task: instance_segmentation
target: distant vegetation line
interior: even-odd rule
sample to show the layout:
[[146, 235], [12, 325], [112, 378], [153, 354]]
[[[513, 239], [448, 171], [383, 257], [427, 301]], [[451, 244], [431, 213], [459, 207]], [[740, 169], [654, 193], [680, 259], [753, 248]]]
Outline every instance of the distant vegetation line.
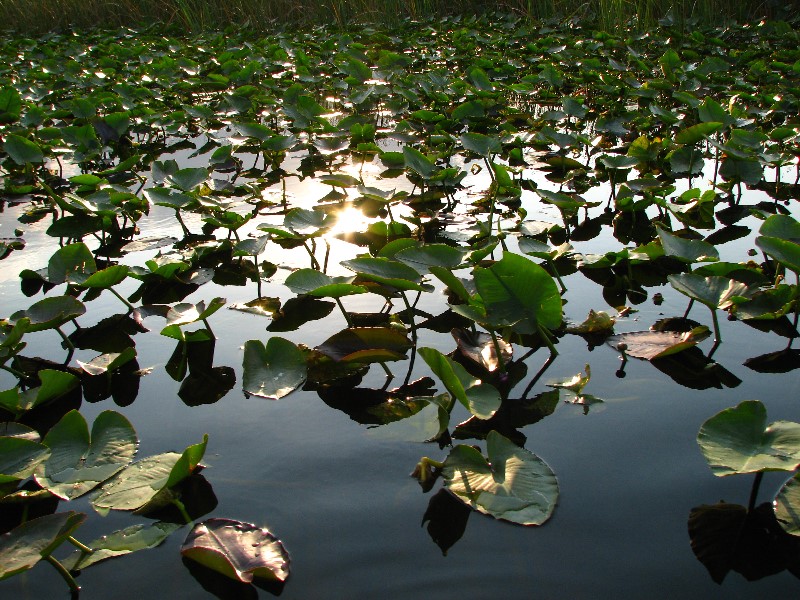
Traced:
[[795, 0], [546, 0], [202, 0], [17, 0], [0, 0], [0, 28], [9, 27], [13, 30], [32, 33], [73, 27], [78, 28], [162, 24], [184, 30], [222, 29], [229, 26], [245, 26], [260, 30], [269, 30], [281, 27], [323, 23], [345, 26], [368, 22], [392, 24], [406, 18], [421, 19], [454, 14], [473, 14], [491, 11], [499, 11], [537, 19], [565, 19], [574, 17], [608, 30], [632, 23], [644, 27], [653, 25], [668, 14], [679, 20], [714, 24], [727, 20], [746, 21], [763, 17], [780, 18], [794, 17], [800, 2]]

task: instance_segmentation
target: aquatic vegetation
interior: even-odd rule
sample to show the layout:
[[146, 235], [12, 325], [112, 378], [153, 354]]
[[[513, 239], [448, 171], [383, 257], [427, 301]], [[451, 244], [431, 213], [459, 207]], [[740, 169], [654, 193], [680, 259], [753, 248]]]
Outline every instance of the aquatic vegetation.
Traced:
[[[245, 32], [207, 32], [186, 38], [135, 30], [0, 38], [0, 206], [15, 235], [0, 239], [0, 264], [25, 264], [0, 282], [15, 291], [0, 320], [0, 411], [0, 504], [25, 507], [0, 540], [13, 554], [0, 580], [49, 561], [75, 590], [74, 573], [102, 560], [157, 546], [175, 530], [213, 511], [217, 501], [200, 472], [208, 440], [134, 461], [139, 440], [132, 419], [109, 409], [98, 413], [90, 430], [81, 405], [111, 399], [122, 409], [137, 401], [142, 377], [165, 377], [188, 407], [214, 404], [238, 389], [238, 401], [283, 407], [313, 394], [360, 425], [452, 447], [443, 461], [423, 457], [414, 473], [427, 492], [441, 475], [445, 496], [434, 494], [422, 522], [445, 553], [463, 534], [470, 510], [522, 525], [557, 524], [560, 488], [553, 469], [525, 447], [529, 430], [566, 402], [583, 406], [584, 418], [620, 408], [573, 341], [621, 355], [620, 379], [629, 357], [693, 390], [736, 388], [743, 381], [726, 368], [743, 348], [742, 331], [758, 330], [786, 347], [744, 363], [759, 375], [797, 370], [800, 227], [792, 209], [800, 187], [799, 32], [784, 22], [685, 29], [667, 24], [647, 35], [626, 28], [610, 34], [581, 24], [464, 16], [349, 32], [317, 26], [258, 39]], [[783, 470], [794, 474], [778, 496], [773, 526], [796, 534], [797, 460], [793, 425], [766, 426], [764, 406], [750, 401], [706, 421], [698, 440], [716, 475]], [[239, 520], [213, 517], [192, 527], [180, 552], [199, 581], [205, 568], [245, 586], [288, 578], [288, 553], [269, 530]], [[152, 525], [135, 524], [85, 545], [72, 536], [88, 517], [77, 510], [29, 516], [31, 503], [85, 496], [96, 512], [128, 511], [160, 519]], [[719, 582], [730, 569], [747, 572], [749, 554], [721, 567], [715, 561], [723, 543], [703, 536], [721, 519], [735, 528], [755, 515], [754, 498], [744, 512], [725, 506], [694, 512], [689, 524], [698, 557]], [[551, 366], [571, 361], [586, 372], [542, 381]], [[705, 324], [687, 318], [695, 301], [709, 308]], [[59, 560], [52, 553], [66, 541], [79, 552]], [[215, 367], [215, 353], [237, 366]], [[583, 393], [591, 378], [599, 397]], [[561, 501], [580, 503], [576, 490]]]

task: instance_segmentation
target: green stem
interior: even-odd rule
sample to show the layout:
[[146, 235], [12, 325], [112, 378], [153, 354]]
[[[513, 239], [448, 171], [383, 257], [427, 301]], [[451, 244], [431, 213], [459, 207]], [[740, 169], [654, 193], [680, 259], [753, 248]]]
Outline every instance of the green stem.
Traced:
[[44, 560], [51, 564], [66, 582], [73, 594], [76, 594], [80, 592], [80, 588], [74, 578], [64, 566], [56, 559], [53, 556], [49, 555], [44, 558]]
[[87, 546], [82, 543], [78, 540], [72, 536], [68, 536], [66, 541], [68, 541], [77, 548], [84, 554], [90, 554], [94, 553], [94, 550]]
[[204, 324], [207, 330], [212, 337], [216, 339], [216, 337], [207, 320], [205, 318], [201, 320]]
[[549, 333], [546, 329], [541, 326], [542, 325], [536, 324], [541, 338], [546, 344], [550, 350], [552, 356], [556, 356], [559, 354], [553, 343]]
[[189, 514], [185, 506], [181, 500], [177, 498], [173, 498], [172, 501], [173, 505], [179, 510], [186, 523], [186, 524], [190, 524], [194, 521]]
[[2, 369], [10, 373], [16, 377], [21, 379], [26, 377], [27, 376], [23, 373], [14, 369], [11, 367], [4, 365], [0, 365], [0, 369]]
[[713, 324], [715, 332], [715, 344], [719, 344], [722, 340], [719, 328], [719, 324], [717, 315], [717, 311], [715, 309], [711, 309], [712, 315]]
[[498, 339], [495, 330], [489, 330], [489, 331], [498, 361], [499, 367], [501, 373], [506, 373], [506, 366], [502, 354]]
[[353, 323], [350, 316], [345, 309], [342, 302], [340, 298], [336, 297], [335, 301], [339, 307], [347, 323], [348, 327], [353, 327]]
[[761, 482], [763, 478], [763, 472], [759, 470], [756, 474], [754, 479], [748, 504], [748, 513], [751, 513], [755, 508], [757, 497]]
[[108, 290], [127, 306], [131, 311], [135, 310], [135, 307], [120, 294], [115, 290], [114, 291], [113, 287], [109, 287]]
[[394, 376], [390, 369], [388, 367], [385, 362], [379, 362], [380, 365], [386, 373], [388, 380], [390, 380], [394, 378]]

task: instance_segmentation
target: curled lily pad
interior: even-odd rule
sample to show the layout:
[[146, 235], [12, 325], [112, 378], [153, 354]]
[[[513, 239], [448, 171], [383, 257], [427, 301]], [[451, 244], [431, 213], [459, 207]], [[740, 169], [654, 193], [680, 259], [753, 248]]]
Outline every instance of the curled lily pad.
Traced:
[[230, 519], [212, 518], [196, 525], [190, 532], [181, 548], [182, 555], [230, 578], [245, 583], [250, 583], [257, 578], [283, 582], [288, 578], [290, 571], [290, 561], [288, 553], [280, 540], [273, 535], [268, 529]]
[[278, 337], [272, 337], [267, 341], [266, 345], [257, 340], [250, 340], [245, 343], [243, 363], [243, 388], [245, 393], [253, 395], [277, 400], [287, 395], [299, 387], [306, 380], [307, 372], [305, 357], [299, 348], [291, 341]]
[[30, 319], [25, 331], [32, 332], [56, 328], [75, 318], [84, 314], [86, 309], [82, 302], [70, 296], [65, 295], [46, 298], [31, 305], [28, 309], [15, 312], [8, 320], [13, 324], [24, 318]]
[[95, 419], [90, 436], [86, 421], [78, 411], [73, 410], [68, 413], [48, 432], [42, 442], [52, 450], [51, 456], [37, 468], [36, 477], [37, 483], [58, 497], [69, 500], [76, 498], [90, 491], [126, 466], [133, 458], [136, 452], [138, 441], [135, 430], [124, 416], [114, 411], [104, 411]]
[[0, 563], [0, 580], [10, 577], [33, 567], [41, 560], [47, 557], [70, 536], [75, 529], [82, 524], [86, 517], [83, 513], [71, 511], [43, 516], [26, 522], [0, 536], [0, 555], [2, 559]]
[[21, 414], [38, 406], [59, 398], [79, 386], [79, 379], [71, 373], [49, 369], [42, 369], [37, 373], [42, 385], [22, 391], [16, 388], [0, 392], [0, 407], [7, 409], [17, 415]]
[[458, 498], [477, 511], [501, 519], [524, 525], [541, 525], [550, 518], [554, 510], [559, 493], [558, 483], [554, 473], [544, 461], [532, 453], [514, 444], [495, 430], [487, 435], [487, 460], [473, 446], [459, 445], [453, 448], [444, 463], [442, 470], [446, 488]]
[[451, 334], [455, 340], [459, 350], [463, 355], [490, 372], [496, 371], [499, 367], [512, 359], [513, 355], [513, 346], [501, 338], [496, 339], [497, 346], [489, 333], [473, 333], [463, 329], [453, 328]]
[[757, 400], [747, 400], [734, 407], [723, 410], [709, 419], [702, 425], [697, 437], [697, 441], [714, 474], [720, 476], [767, 471], [793, 471], [800, 465], [800, 424], [786, 421], [777, 421], [767, 426], [767, 413], [763, 403]]
[[130, 347], [119, 353], [109, 353], [100, 355], [87, 362], [76, 361], [84, 371], [90, 375], [99, 375], [116, 370], [137, 357], [136, 348]]
[[589, 381], [591, 377], [590, 364], [585, 364], [585, 373], [579, 373], [573, 376], [547, 383], [548, 387], [567, 389], [578, 395]]

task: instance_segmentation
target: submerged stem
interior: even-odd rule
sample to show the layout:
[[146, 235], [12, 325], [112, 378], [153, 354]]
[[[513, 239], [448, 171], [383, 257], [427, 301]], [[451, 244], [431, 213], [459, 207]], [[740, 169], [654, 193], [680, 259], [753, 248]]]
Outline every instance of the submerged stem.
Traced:
[[181, 500], [177, 498], [173, 498], [172, 503], [179, 511], [187, 524], [192, 524], [193, 520], [189, 514], [185, 506]]

